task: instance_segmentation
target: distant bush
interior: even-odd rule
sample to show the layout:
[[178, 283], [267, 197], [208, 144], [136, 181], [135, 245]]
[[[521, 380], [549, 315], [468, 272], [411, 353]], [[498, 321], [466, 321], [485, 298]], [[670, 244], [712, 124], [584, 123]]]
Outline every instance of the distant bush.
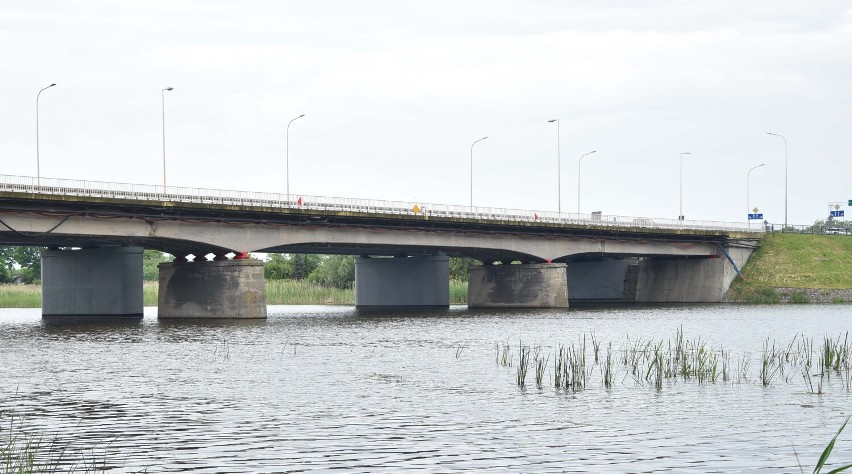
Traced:
[[796, 292], [791, 294], [788, 301], [793, 304], [806, 304], [810, 303], [810, 298], [805, 294], [801, 292]]
[[355, 280], [355, 257], [346, 255], [333, 255], [322, 258], [319, 264], [316, 268], [310, 275], [308, 281], [319, 284], [324, 286], [338, 288], [352, 288]]
[[746, 293], [742, 299], [743, 302], [758, 304], [777, 304], [781, 302], [781, 296], [774, 288], [761, 288], [746, 292]]

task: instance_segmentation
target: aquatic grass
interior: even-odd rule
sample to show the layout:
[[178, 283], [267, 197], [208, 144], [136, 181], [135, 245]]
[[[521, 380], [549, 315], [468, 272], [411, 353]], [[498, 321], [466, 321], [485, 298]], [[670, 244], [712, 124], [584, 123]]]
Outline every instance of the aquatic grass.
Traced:
[[760, 372], [759, 373], [759, 379], [762, 386], [769, 387], [779, 368], [775, 363], [777, 356], [774, 340], [770, 348], [768, 338], [764, 341], [764, 349], [762, 355]]
[[107, 451], [112, 442], [101, 448], [96, 446], [78, 450], [72, 450], [69, 444], [64, 442], [57, 436], [48, 436], [40, 430], [26, 427], [24, 418], [16, 415], [15, 411], [0, 411], [0, 474], [16, 474], [74, 472], [92, 473], [107, 472], [118, 467], [108, 462]]
[[525, 345], [519, 340], [518, 348], [519, 356], [519, 360], [517, 368], [517, 384], [520, 388], [525, 386], [526, 377], [530, 363], [530, 354], [531, 348]]
[[545, 357], [541, 357], [541, 346], [536, 347], [534, 356], [535, 374], [535, 380], [537, 389], [542, 389], [544, 384], [544, 377], [546, 373], [547, 366], [549, 362], [549, 354]]
[[[825, 337], [819, 351], [814, 351], [813, 340], [797, 333], [785, 346], [769, 338], [765, 339], [758, 369], [754, 375], [751, 370], [751, 353], [747, 351], [737, 353], [720, 345], [717, 350], [701, 338], [687, 339], [679, 327], [673, 338], [653, 341], [626, 336], [620, 349], [614, 351], [612, 342], [608, 342], [602, 352], [603, 342], [591, 332], [592, 348], [586, 347], [587, 337], [582, 333], [573, 344], [559, 344], [553, 355], [552, 387], [557, 390], [577, 392], [585, 389], [596, 371], [600, 377], [600, 384], [610, 390], [622, 370], [624, 378], [632, 377], [637, 385], [649, 385], [658, 390], [664, 389], [665, 380], [690, 382], [700, 385], [722, 382], [736, 384], [753, 381], [766, 388], [779, 381], [791, 383], [800, 373], [810, 393], [821, 395], [825, 393], [832, 371], [840, 378], [840, 384], [834, 384], [852, 392], [852, 346], [846, 334], [833, 338]], [[541, 390], [551, 356], [544, 357], [541, 346], [528, 347], [519, 341], [518, 350], [525, 352], [519, 356], [518, 379], [520, 384], [532, 364], [536, 371], [536, 386]], [[495, 343], [495, 356], [498, 364], [508, 366], [512, 363], [511, 346], [507, 343]], [[588, 364], [587, 357], [594, 357], [595, 350], [599, 353], [597, 363]]]
[[614, 368], [612, 353], [612, 345], [610, 342], [607, 347], [606, 359], [602, 368], [602, 377], [603, 383], [606, 389], [612, 388], [615, 373]]
[[[838, 438], [845, 428], [852, 416], [846, 419], [838, 431], [823, 451], [814, 469], [813, 474], [820, 474], [834, 448], [835, 445]], [[835, 474], [843, 471], [852, 468], [852, 463], [834, 468], [826, 474]]]
[[502, 366], [507, 367], [511, 367], [513, 358], [511, 351], [511, 347], [507, 341], [501, 348], [498, 344], [498, 363]]

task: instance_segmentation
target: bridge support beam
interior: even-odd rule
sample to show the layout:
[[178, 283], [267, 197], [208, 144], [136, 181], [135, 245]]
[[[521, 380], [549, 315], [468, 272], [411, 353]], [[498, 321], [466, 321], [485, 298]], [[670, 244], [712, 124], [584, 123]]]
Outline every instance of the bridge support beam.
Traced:
[[494, 265], [475, 266], [470, 268], [468, 291], [468, 306], [472, 308], [479, 307], [521, 307], [544, 308], [568, 308], [568, 291], [567, 266], [563, 263], [545, 263], [543, 264]]
[[445, 256], [374, 258], [360, 257], [355, 260], [355, 291], [356, 307], [363, 308], [402, 307], [449, 307], [449, 258]]
[[104, 247], [102, 248], [75, 250], [46, 250], [41, 253], [42, 303], [42, 317], [83, 317], [87, 316], [110, 317], [135, 317], [139, 318], [143, 317], [142, 266], [143, 249], [139, 247]]
[[159, 265], [159, 281], [158, 318], [251, 319], [267, 318], [263, 263], [258, 260], [245, 260], [205, 261], [186, 263], [164, 263]]

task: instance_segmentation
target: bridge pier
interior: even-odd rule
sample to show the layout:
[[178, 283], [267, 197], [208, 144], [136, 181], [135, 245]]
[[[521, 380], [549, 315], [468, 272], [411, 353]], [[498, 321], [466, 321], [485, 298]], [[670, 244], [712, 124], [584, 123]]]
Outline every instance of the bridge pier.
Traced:
[[267, 317], [263, 262], [249, 259], [207, 261], [202, 257], [198, 262], [176, 262], [159, 264], [158, 318], [262, 319]]
[[563, 263], [544, 263], [539, 264], [495, 265], [474, 266], [470, 268], [468, 291], [468, 307], [499, 307], [568, 308], [568, 291], [567, 266]]
[[135, 317], [139, 318], [143, 317], [142, 266], [143, 249], [139, 247], [102, 247], [101, 248], [74, 250], [46, 250], [41, 252], [42, 304], [42, 317], [82, 317], [87, 316], [110, 317]]
[[443, 254], [438, 256], [379, 258], [357, 257], [355, 263], [355, 291], [356, 307], [363, 308], [398, 307], [449, 307], [449, 258]]

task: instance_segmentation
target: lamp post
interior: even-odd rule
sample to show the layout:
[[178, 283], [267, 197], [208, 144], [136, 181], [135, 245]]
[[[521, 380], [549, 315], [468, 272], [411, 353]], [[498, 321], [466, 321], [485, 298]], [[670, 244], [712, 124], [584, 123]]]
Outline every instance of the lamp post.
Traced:
[[548, 123], [557, 123], [557, 162], [558, 194], [558, 213], [561, 214], [561, 164], [560, 141], [560, 135], [559, 118], [548, 120]]
[[163, 192], [166, 193], [167, 180], [166, 169], [166, 153], [165, 130], [165, 114], [164, 95], [165, 91], [172, 91], [174, 87], [166, 87], [161, 90], [162, 116], [162, 133], [163, 155], [163, 184], [164, 188]]
[[487, 136], [474, 141], [471, 146], [470, 157], [470, 207], [473, 208], [473, 148], [475, 144], [488, 138]]
[[40, 187], [40, 161], [39, 138], [39, 98], [41, 93], [45, 90], [52, 87], [57, 85], [53, 83], [43, 88], [37, 93], [36, 106], [36, 134], [37, 156], [37, 183]]
[[767, 134], [779, 137], [784, 141], [785, 159], [785, 170], [784, 207], [784, 228], [788, 227], [787, 226], [788, 192], [788, 168], [787, 149], [787, 145], [786, 138], [782, 135], [775, 133], [771, 132], [767, 132]]
[[581, 167], [582, 159], [586, 156], [596, 153], [596, 151], [591, 151], [580, 156], [578, 163], [578, 193], [577, 208], [577, 212], [579, 215], [581, 211], [580, 208], [580, 195], [581, 183], [580, 179], [581, 175]]
[[286, 130], [286, 137], [285, 141], [286, 153], [286, 192], [289, 201], [289, 193], [290, 195], [289, 186], [289, 130], [290, 126], [294, 121], [299, 119], [305, 116], [305, 114], [302, 114], [289, 121]]
[[750, 201], [750, 173], [754, 170], [761, 167], [765, 166], [765, 163], [761, 164], [753, 167], [748, 170], [747, 175], [747, 214], [751, 214]]
[[679, 213], [678, 220], [680, 221], [684, 220], [684, 217], [682, 207], [682, 173], [683, 165], [682, 167], [683, 159], [683, 155], [690, 155], [690, 152], [680, 152], [680, 176], [679, 180], [680, 184], [679, 199]]

